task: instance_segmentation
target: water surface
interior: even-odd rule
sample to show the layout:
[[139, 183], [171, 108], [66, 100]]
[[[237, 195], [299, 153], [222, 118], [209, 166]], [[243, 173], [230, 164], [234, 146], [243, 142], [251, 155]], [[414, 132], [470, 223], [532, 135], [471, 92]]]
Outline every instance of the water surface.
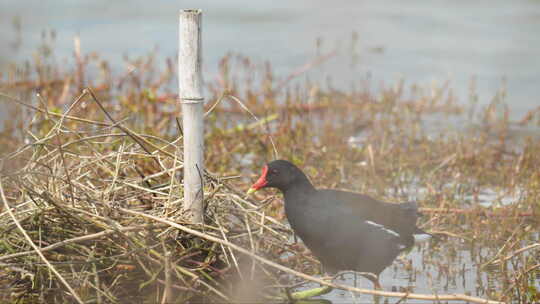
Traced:
[[[540, 59], [540, 2], [527, 0], [505, 1], [500, 0], [466, 1], [399, 1], [395, 0], [375, 1], [338, 1], [302, 0], [282, 2], [263, 0], [257, 2], [236, 0], [228, 1], [193, 0], [175, 1], [108, 1], [104, 0], [80, 1], [0, 0], [0, 33], [6, 43], [0, 44], [0, 67], [11, 61], [23, 61], [29, 59], [40, 43], [42, 29], [54, 29], [57, 33], [55, 52], [58, 59], [70, 57], [73, 51], [73, 36], [81, 35], [83, 52], [97, 51], [119, 68], [123, 68], [122, 55], [134, 56], [146, 54], [157, 47], [161, 56], [174, 56], [177, 48], [177, 11], [182, 8], [202, 8], [204, 12], [204, 44], [205, 78], [214, 79], [219, 59], [229, 51], [239, 52], [260, 61], [270, 61], [278, 75], [283, 76], [317, 56], [316, 39], [322, 40], [321, 52], [327, 52], [336, 48], [340, 51], [336, 57], [308, 73], [310, 79], [324, 80], [330, 75], [332, 87], [348, 88], [367, 73], [371, 74], [374, 86], [391, 85], [403, 77], [408, 85], [416, 83], [427, 87], [450, 80], [450, 86], [461, 101], [466, 102], [471, 79], [475, 79], [480, 102], [486, 105], [500, 88], [507, 89], [507, 100], [515, 117], [521, 117], [527, 110], [540, 103]], [[13, 26], [14, 17], [22, 27], [18, 35]], [[353, 35], [357, 36], [357, 42], [353, 43]]]

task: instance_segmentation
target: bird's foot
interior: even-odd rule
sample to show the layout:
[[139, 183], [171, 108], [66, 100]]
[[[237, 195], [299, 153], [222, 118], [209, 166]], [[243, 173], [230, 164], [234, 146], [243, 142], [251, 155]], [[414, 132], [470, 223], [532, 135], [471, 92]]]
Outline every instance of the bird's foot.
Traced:
[[341, 271], [336, 274], [332, 276], [326, 276], [322, 278], [326, 279], [331, 278], [332, 281], [338, 278], [339, 278], [343, 279], [345, 275], [351, 273], [355, 275], [354, 279], [355, 283], [355, 287], [356, 285], [356, 275], [360, 275], [367, 279], [373, 283], [375, 289], [382, 289], [382, 286], [379, 281], [378, 276], [373, 273], [369, 272], [365, 272], [347, 271]]

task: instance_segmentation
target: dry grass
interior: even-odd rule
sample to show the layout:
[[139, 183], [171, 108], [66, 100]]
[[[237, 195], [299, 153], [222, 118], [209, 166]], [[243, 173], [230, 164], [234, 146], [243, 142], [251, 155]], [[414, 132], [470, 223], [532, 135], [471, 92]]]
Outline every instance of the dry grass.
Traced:
[[[229, 55], [222, 61], [220, 79], [208, 84], [211, 97], [208, 105], [205, 186], [206, 226], [192, 226], [182, 220], [182, 155], [175, 152], [182, 135], [175, 118], [179, 115], [174, 95], [174, 61], [167, 60], [164, 71], [157, 69], [154, 55], [128, 62], [128, 71], [117, 76], [94, 54], [86, 56], [76, 53], [77, 67], [68, 71], [43, 59], [7, 75], [0, 85], [3, 101], [10, 105], [0, 144], [3, 149], [1, 186], [5, 195], [0, 221], [0, 279], [5, 287], [1, 294], [4, 301], [37, 302], [73, 302], [75, 295], [87, 303], [168, 302], [221, 302], [261, 300], [261, 296], [286, 300], [283, 292], [300, 279], [327, 284], [311, 276], [319, 274], [318, 262], [300, 247], [291, 245], [292, 233], [284, 222], [280, 198], [261, 194], [254, 200], [243, 195], [264, 161], [273, 159], [276, 153], [301, 165], [318, 186], [346, 188], [394, 201], [416, 195], [424, 213], [422, 226], [440, 235], [442, 240], [422, 249], [428, 269], [449, 277], [463, 276], [452, 247], [464, 243], [476, 261], [475, 270], [484, 273], [493, 284], [479, 289], [477, 295], [499, 301], [533, 301], [539, 297], [534, 281], [539, 272], [538, 224], [540, 185], [540, 145], [537, 138], [515, 133], [535, 125], [540, 115], [534, 109], [516, 125], [508, 120], [508, 108], [504, 106], [504, 92], [500, 92], [488, 107], [458, 104], [447, 87], [406, 88], [403, 83], [373, 93], [367, 80], [355, 92], [342, 92], [307, 83], [295, 89], [290, 83], [304, 71], [296, 70], [280, 82], [267, 66], [263, 68], [240, 56]], [[478, 204], [487, 190], [502, 194], [487, 208]], [[373, 292], [359, 287], [333, 286], [356, 292]], [[505, 195], [515, 198], [509, 205], [498, 204]], [[458, 121], [459, 127], [449, 122], [434, 132], [439, 121]], [[385, 294], [400, 297], [413, 293], [406, 291]], [[257, 123], [245, 108], [261, 119]], [[355, 135], [358, 140], [352, 144], [347, 140]]]

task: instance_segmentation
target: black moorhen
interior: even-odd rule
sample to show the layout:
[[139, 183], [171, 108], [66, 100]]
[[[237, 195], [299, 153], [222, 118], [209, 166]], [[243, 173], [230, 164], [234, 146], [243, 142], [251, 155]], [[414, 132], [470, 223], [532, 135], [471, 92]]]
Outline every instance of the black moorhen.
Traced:
[[[416, 203], [410, 202], [397, 204], [382, 202], [361, 194], [337, 190], [325, 189], [319, 190], [314, 187], [303, 172], [290, 162], [283, 160], [275, 160], [264, 166], [261, 176], [249, 190], [248, 194], [263, 188], [271, 187], [279, 189], [284, 194], [286, 215], [292, 228], [322, 264], [326, 272], [334, 273], [338, 271], [349, 270], [372, 273], [378, 276], [386, 267], [390, 265], [400, 252], [408, 249], [414, 245], [414, 234], [426, 234], [416, 224], [418, 213]], [[378, 279], [368, 278], [380, 289]]]

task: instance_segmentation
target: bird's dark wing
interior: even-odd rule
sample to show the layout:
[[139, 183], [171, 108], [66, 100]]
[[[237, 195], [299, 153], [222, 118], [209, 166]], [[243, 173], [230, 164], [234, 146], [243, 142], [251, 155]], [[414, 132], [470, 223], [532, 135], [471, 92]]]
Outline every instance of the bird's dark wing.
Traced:
[[332, 272], [342, 270], [353, 270], [378, 274], [392, 263], [401, 250], [407, 247], [402, 243], [400, 237], [396, 232], [370, 221], [360, 220], [352, 214], [343, 210], [338, 210], [327, 218], [328, 224], [324, 226], [324, 230], [319, 230], [315, 240], [309, 237], [303, 240], [306, 244], [321, 261], [327, 270]]
[[416, 222], [418, 217], [418, 212], [416, 203], [412, 202], [402, 203], [390, 203], [382, 202], [362, 194], [337, 190], [321, 190], [318, 191], [327, 203], [332, 204], [341, 205], [350, 212], [360, 219], [371, 221], [397, 232], [404, 237], [412, 237], [413, 234], [421, 233], [416, 226]]

